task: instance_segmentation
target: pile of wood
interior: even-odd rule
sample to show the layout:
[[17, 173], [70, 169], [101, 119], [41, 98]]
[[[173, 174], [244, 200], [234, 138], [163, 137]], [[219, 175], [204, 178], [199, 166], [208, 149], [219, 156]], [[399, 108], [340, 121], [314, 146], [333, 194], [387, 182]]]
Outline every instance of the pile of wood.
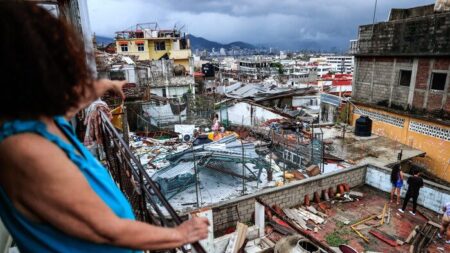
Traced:
[[289, 218], [296, 224], [300, 227], [305, 230], [312, 230], [316, 232], [320, 229], [319, 225], [325, 223], [327, 215], [321, 212], [317, 211], [313, 206], [311, 206], [304, 208], [301, 207], [297, 208], [286, 208], [282, 210], [286, 215]]
[[431, 242], [435, 241], [435, 237], [439, 231], [440, 227], [440, 225], [434, 222], [430, 221], [429, 221], [421, 226], [416, 226], [410, 234], [406, 240], [406, 243], [410, 243], [411, 244], [409, 252], [412, 253], [418, 253], [427, 252], [427, 249]]

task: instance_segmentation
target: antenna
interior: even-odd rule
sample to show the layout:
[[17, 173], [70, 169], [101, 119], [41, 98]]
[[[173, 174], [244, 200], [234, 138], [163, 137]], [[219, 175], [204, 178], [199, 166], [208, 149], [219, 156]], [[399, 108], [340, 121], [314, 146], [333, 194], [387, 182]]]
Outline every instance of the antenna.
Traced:
[[375, 0], [374, 10], [373, 14], [372, 29], [372, 36], [373, 38], [374, 31], [374, 27], [376, 15], [377, 4], [377, 0]]

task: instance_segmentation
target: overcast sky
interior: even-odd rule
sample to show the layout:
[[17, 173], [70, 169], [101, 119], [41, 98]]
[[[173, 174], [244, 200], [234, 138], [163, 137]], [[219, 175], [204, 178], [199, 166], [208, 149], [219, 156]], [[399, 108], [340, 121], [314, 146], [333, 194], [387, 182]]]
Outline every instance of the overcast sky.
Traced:
[[[291, 49], [309, 45], [318, 45], [324, 49], [329, 49], [334, 46], [338, 48], [347, 48], [349, 39], [356, 38], [358, 25], [373, 23], [372, 19], [375, 0], [106, 0], [87, 0], [92, 29], [96, 34], [113, 38], [115, 31], [126, 29], [138, 23], [158, 22], [161, 28], [172, 28], [175, 24], [178, 26], [185, 25], [184, 31], [203, 38], [223, 43], [239, 41]], [[434, 0], [378, 0], [376, 21], [385, 21], [388, 17], [391, 8], [406, 8], [434, 3]]]

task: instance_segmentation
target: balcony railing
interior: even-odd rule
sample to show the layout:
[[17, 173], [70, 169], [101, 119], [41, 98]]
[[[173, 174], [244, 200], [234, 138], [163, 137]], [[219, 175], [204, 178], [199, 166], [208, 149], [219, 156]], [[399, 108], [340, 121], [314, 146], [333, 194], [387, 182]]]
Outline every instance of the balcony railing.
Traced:
[[[159, 226], [169, 227], [173, 227], [182, 223], [181, 219], [153, 181], [147, 173], [139, 161], [130, 150], [128, 145], [110, 122], [108, 116], [101, 111], [101, 131], [103, 146], [103, 150], [106, 155], [107, 166], [113, 178], [132, 205], [135, 215], [138, 220]], [[198, 242], [191, 245], [197, 253], [207, 253]], [[179, 248], [183, 252], [187, 252], [186, 246]], [[167, 252], [176, 252], [174, 249]]]

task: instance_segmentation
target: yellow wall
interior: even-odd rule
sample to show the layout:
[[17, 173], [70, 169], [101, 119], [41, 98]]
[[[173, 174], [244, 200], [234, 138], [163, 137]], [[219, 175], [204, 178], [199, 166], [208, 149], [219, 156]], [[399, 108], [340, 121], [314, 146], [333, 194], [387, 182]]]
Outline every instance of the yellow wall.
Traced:
[[[387, 123], [373, 119], [372, 132], [378, 135], [387, 137], [394, 140], [422, 151], [426, 152], [426, 156], [423, 158], [414, 158], [415, 162], [422, 165], [435, 175], [449, 182], [450, 182], [450, 141], [445, 140], [440, 138], [420, 133], [410, 130], [410, 124], [412, 121], [421, 123], [427, 125], [450, 130], [450, 127], [410, 117], [388, 112], [381, 110], [362, 106], [358, 106], [358, 108], [391, 116], [404, 119], [404, 123], [403, 128]], [[352, 126], [359, 117], [358, 111], [354, 110], [352, 117]]]
[[[170, 40], [148, 40], [148, 49], [149, 55], [151, 60], [158, 60], [167, 53], [169, 55], [172, 48], [172, 40], [168, 39]], [[165, 41], [165, 50], [161, 51], [160, 50], [156, 51], [155, 50], [155, 42], [162, 42], [160, 41]]]
[[[118, 40], [116, 43], [117, 53], [128, 55], [137, 55], [139, 60], [158, 60], [167, 53], [170, 59], [174, 59], [174, 63], [183, 65], [188, 72], [189, 70], [189, 59], [191, 55], [190, 49], [187, 49], [172, 51], [173, 43], [172, 39], [159, 39], [155, 40], [149, 39], [128, 39], [128, 52], [122, 52]], [[165, 41], [165, 50], [155, 50], [155, 42]], [[135, 41], [144, 41], [144, 51], [138, 51], [138, 47]], [[170, 56], [172, 55], [176, 57], [176, 58]]]
[[182, 65], [184, 66], [187, 73], [189, 73], [190, 69], [189, 71], [189, 59], [174, 59], [174, 65]]
[[[142, 60], [149, 60], [148, 43], [148, 41], [147, 40], [137, 39], [131, 39], [127, 41], [128, 43], [128, 52], [123, 52], [121, 51], [121, 47], [117, 40], [116, 43], [117, 53], [119, 53], [125, 55], [134, 55], [140, 57], [137, 59]], [[144, 51], [138, 51], [138, 47], [135, 41], [144, 41]]]

